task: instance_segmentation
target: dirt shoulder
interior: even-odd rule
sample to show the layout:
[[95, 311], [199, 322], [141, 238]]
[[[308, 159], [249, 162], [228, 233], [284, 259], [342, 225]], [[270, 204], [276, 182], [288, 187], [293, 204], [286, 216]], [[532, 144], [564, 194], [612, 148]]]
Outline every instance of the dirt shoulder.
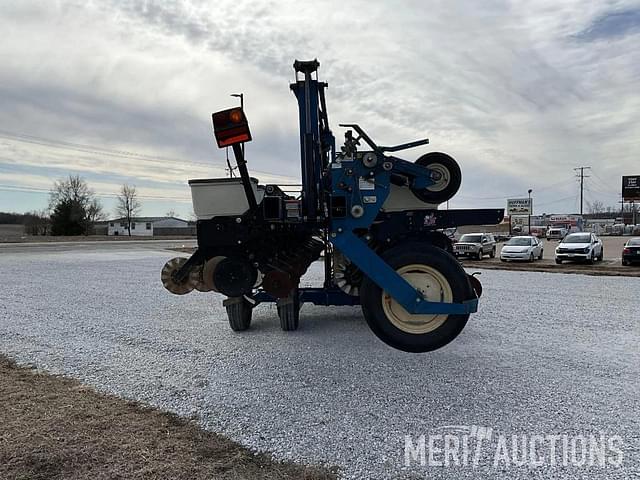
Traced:
[[195, 236], [178, 235], [144, 236], [130, 236], [126, 235], [118, 236], [96, 235], [62, 236], [25, 236], [13, 237], [0, 235], [0, 243], [45, 243], [68, 242], [119, 242], [142, 241], [175, 240], [196, 240]]
[[296, 479], [317, 480], [335, 479], [335, 474], [327, 470], [274, 461], [264, 454], [256, 454], [222, 436], [205, 431], [185, 419], [112, 396], [100, 394], [72, 379], [40, 373], [18, 366], [0, 355], [0, 398], [4, 399], [0, 413], [0, 479], [31, 479], [174, 479]]
[[487, 259], [480, 261], [461, 260], [461, 262], [464, 267], [471, 270], [476, 269], [490, 269], [545, 272], [556, 273], [593, 275], [602, 276], [619, 276], [640, 277], [640, 267], [628, 266], [621, 266], [620, 263], [608, 260], [591, 265], [576, 263], [564, 263], [560, 265], [544, 260], [531, 263], [525, 262], [498, 262]]

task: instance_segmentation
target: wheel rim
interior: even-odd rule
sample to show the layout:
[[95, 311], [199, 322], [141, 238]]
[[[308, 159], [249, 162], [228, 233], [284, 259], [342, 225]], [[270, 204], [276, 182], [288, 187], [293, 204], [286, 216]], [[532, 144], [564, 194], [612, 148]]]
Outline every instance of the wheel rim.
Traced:
[[[411, 285], [421, 291], [425, 298], [430, 301], [453, 303], [453, 294], [450, 284], [440, 272], [429, 266], [421, 264], [410, 264], [397, 269], [397, 273]], [[382, 307], [387, 318], [396, 328], [411, 334], [423, 334], [431, 332], [441, 326], [448, 318], [448, 314], [429, 314], [415, 315], [409, 313], [385, 291], [382, 291]]]
[[427, 190], [435, 192], [439, 192], [445, 189], [449, 185], [450, 181], [450, 173], [447, 167], [440, 163], [433, 163], [428, 165], [428, 169], [438, 172], [440, 175], [440, 179], [433, 184], [427, 187]]

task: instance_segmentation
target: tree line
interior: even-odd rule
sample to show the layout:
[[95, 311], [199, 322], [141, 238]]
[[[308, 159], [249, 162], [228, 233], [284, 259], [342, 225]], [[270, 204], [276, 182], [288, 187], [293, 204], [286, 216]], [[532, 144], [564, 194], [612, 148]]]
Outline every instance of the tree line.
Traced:
[[[56, 180], [49, 194], [48, 208], [43, 210], [28, 212], [24, 214], [0, 212], [0, 224], [24, 224], [26, 234], [33, 235], [73, 236], [80, 235], [89, 235], [94, 233], [95, 223], [107, 219], [102, 204], [94, 192], [83, 178], [78, 175], [71, 175], [64, 179]], [[142, 208], [135, 186], [124, 184], [116, 198], [116, 205], [115, 212], [128, 226], [128, 232], [131, 236], [131, 224]]]

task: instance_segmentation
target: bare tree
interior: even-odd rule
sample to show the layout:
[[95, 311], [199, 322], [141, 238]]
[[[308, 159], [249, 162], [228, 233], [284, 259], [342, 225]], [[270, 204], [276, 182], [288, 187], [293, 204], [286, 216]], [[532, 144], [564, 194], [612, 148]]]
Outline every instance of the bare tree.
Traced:
[[83, 178], [78, 175], [71, 175], [67, 178], [55, 181], [49, 195], [49, 211], [51, 215], [51, 234], [56, 235], [72, 235], [89, 234], [93, 227], [93, 222], [97, 220], [96, 212], [101, 212], [102, 208], [94, 193]]
[[50, 222], [48, 214], [46, 210], [42, 210], [40, 211], [35, 211], [29, 212], [24, 215], [23, 223], [24, 223], [26, 232], [31, 235], [47, 235], [49, 230]]
[[176, 217], [177, 215], [175, 211], [175, 210], [172, 209], [165, 213], [166, 218], [167, 217]]
[[135, 186], [131, 186], [124, 184], [121, 189], [120, 195], [117, 196], [116, 214], [126, 220], [128, 235], [131, 236], [131, 222], [140, 211], [142, 206], [137, 198], [137, 194]]
[[85, 180], [78, 175], [69, 175], [69, 177], [62, 180], [56, 180], [49, 194], [49, 210], [53, 211], [56, 206], [64, 202], [73, 203], [80, 206], [84, 209], [94, 197], [94, 192], [88, 186]]
[[595, 214], [603, 213], [605, 212], [605, 208], [604, 203], [598, 200], [595, 200], [591, 203], [590, 208], [590, 213]]
[[99, 221], [105, 220], [106, 216], [103, 210], [102, 206], [98, 200], [94, 198], [88, 205], [86, 209], [86, 217], [91, 233], [95, 233], [93, 229], [94, 224]]

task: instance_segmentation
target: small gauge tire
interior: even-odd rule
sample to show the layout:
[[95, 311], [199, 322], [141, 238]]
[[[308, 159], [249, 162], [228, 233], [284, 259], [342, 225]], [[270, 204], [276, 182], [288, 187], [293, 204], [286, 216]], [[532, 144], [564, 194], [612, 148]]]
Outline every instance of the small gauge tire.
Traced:
[[440, 204], [445, 202], [450, 199], [456, 194], [460, 187], [462, 179], [461, 169], [457, 162], [450, 156], [441, 152], [430, 152], [417, 159], [415, 163], [426, 168], [433, 168], [437, 171], [442, 171], [447, 173], [448, 177], [448, 182], [443, 186], [435, 187], [439, 184], [423, 189], [412, 189], [412, 192], [421, 200], [426, 203]]
[[280, 322], [280, 326], [283, 331], [294, 331], [298, 329], [299, 323], [299, 316], [300, 308], [299, 293], [296, 287], [286, 298], [277, 300], [277, 311]]
[[250, 327], [253, 307], [244, 297], [239, 297], [235, 298], [230, 298], [224, 301], [224, 305], [227, 312], [229, 324], [232, 330], [237, 332], [246, 330]]

